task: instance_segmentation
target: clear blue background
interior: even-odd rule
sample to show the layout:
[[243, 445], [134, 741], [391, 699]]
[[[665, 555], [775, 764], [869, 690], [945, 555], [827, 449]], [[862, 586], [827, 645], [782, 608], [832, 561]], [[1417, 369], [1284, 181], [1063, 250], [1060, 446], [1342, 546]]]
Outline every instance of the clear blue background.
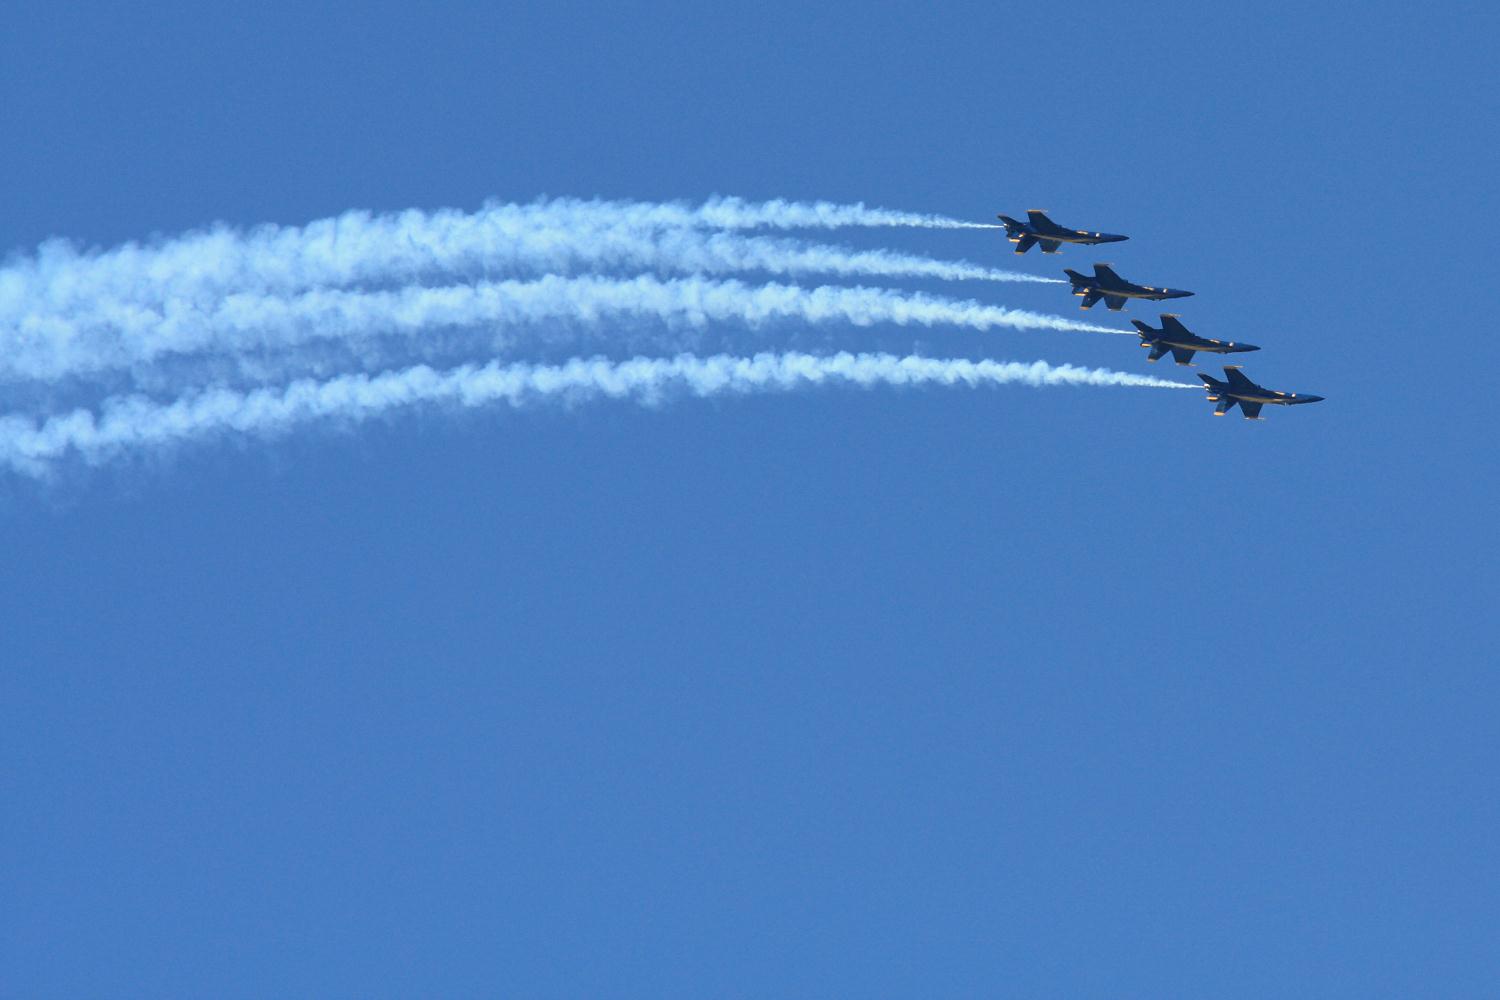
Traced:
[[[0, 992], [7, 996], [543, 995], [1493, 996], [1499, 979], [1494, 399], [1495, 90], [1491, 4], [1010, 5], [372, 4], [12, 3], [0, 39], [0, 246], [24, 249], [53, 234], [100, 245], [219, 221], [294, 223], [352, 208], [454, 207], [547, 194], [690, 199], [717, 193], [854, 200], [983, 220], [1041, 205], [1065, 223], [1133, 234], [1107, 254], [1126, 275], [1198, 290], [1180, 311], [1200, 333], [1263, 344], [1247, 370], [1267, 384], [1329, 397], [1256, 423], [1212, 419], [1199, 394], [1133, 390], [880, 391], [403, 419], [282, 442], [192, 449], [168, 463], [47, 492], [11, 482], [0, 508]], [[1153, 369], [1125, 337], [889, 330], [827, 332], [826, 344]], [[1009, 265], [1009, 245], [992, 232], [887, 232], [848, 239]], [[1073, 299], [1051, 286], [960, 286], [941, 291], [1076, 316]], [[1038, 273], [1099, 257], [1087, 250], [1019, 261]]]

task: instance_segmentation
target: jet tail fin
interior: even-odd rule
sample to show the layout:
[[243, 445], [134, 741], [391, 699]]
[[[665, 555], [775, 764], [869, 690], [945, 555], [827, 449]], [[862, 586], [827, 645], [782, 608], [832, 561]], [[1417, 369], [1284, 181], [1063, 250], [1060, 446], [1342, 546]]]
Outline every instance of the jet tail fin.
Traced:
[[1153, 339], [1158, 335], [1158, 331], [1142, 321], [1138, 320], [1131, 320], [1132, 325], [1136, 328], [1143, 339]]
[[1089, 283], [1092, 279], [1085, 276], [1074, 270], [1065, 268], [1065, 273], [1074, 284]]
[[1017, 220], [1004, 214], [1000, 214], [996, 217], [1004, 224], [1007, 229], [1018, 230], [1025, 230], [1025, 225]]

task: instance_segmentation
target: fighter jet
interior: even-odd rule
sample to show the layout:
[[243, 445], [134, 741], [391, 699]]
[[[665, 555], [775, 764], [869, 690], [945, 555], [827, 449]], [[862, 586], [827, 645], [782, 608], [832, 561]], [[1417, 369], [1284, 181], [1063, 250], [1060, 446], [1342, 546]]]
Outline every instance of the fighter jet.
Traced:
[[1009, 241], [1016, 244], [1015, 253], [1023, 254], [1039, 242], [1043, 253], [1057, 253], [1063, 243], [1091, 245], [1128, 240], [1128, 236], [1069, 229], [1060, 226], [1051, 220], [1040, 210], [1029, 210], [1027, 224], [1002, 214], [997, 216], [1004, 225]]
[[1192, 296], [1194, 292], [1138, 285], [1123, 279], [1106, 264], [1094, 264], [1094, 277], [1088, 277], [1070, 269], [1064, 270], [1072, 284], [1072, 295], [1083, 297], [1080, 309], [1091, 309], [1102, 297], [1110, 311], [1119, 311], [1124, 308], [1127, 299], [1134, 298], [1158, 301]]
[[1269, 390], [1257, 385], [1244, 376], [1237, 364], [1223, 367], [1227, 381], [1219, 381], [1206, 374], [1198, 374], [1207, 389], [1207, 399], [1218, 403], [1214, 413], [1220, 416], [1225, 414], [1238, 403], [1246, 419], [1259, 420], [1263, 404], [1297, 405], [1322, 401], [1325, 397], [1314, 395], [1306, 395]]
[[1147, 361], [1155, 362], [1170, 350], [1177, 365], [1190, 366], [1196, 351], [1222, 354], [1248, 352], [1259, 350], [1255, 345], [1202, 338], [1189, 331], [1179, 320], [1177, 314], [1160, 314], [1162, 328], [1158, 330], [1139, 320], [1131, 320], [1141, 336], [1141, 346], [1151, 348]]

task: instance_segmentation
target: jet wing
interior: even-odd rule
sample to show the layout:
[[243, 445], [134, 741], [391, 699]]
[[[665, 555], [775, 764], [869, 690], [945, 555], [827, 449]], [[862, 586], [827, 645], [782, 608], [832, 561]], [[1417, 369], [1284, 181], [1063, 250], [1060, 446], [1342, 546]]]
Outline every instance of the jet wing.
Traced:
[[1102, 293], [1096, 289], [1090, 289], [1085, 294], [1080, 304], [1080, 308], [1085, 309], [1090, 309], [1103, 297]]
[[1040, 242], [1042, 252], [1049, 254], [1057, 253], [1061, 247], [1061, 241], [1046, 239], [1042, 239]]
[[1260, 418], [1260, 412], [1264, 404], [1258, 402], [1240, 401], [1240, 405], [1246, 419], [1254, 420]]
[[1104, 297], [1107, 308], [1112, 311], [1119, 311], [1123, 309], [1127, 301], [1126, 297], [1118, 295], [1112, 295], [1106, 294]]
[[1028, 252], [1031, 247], [1037, 243], [1037, 237], [1027, 234], [1015, 240], [1015, 254], [1023, 254]]
[[1168, 352], [1169, 348], [1165, 345], [1160, 343], [1152, 344], [1152, 348], [1148, 355], [1147, 360], [1154, 362], [1158, 360]]
[[1160, 317], [1163, 327], [1163, 332], [1170, 334], [1181, 336], [1193, 336], [1174, 314], [1161, 314]]
[[1215, 415], [1224, 415], [1237, 404], [1237, 400], [1231, 397], [1221, 397], [1218, 402], [1215, 411]]
[[1255, 388], [1254, 384], [1245, 376], [1241, 372], [1236, 366], [1225, 366], [1225, 371], [1230, 387], [1238, 389], [1251, 389]]
[[1185, 348], [1172, 348], [1172, 354], [1177, 365], [1188, 365], [1192, 364], [1192, 359], [1195, 353], [1193, 349]]

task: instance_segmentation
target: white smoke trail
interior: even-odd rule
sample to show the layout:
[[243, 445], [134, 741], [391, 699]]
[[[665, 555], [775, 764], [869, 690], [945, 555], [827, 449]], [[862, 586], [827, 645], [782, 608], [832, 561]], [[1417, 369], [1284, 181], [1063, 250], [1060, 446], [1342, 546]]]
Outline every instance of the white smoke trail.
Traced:
[[722, 321], [756, 326], [778, 322], [954, 326], [983, 331], [1004, 328], [1124, 334], [1130, 332], [1028, 311], [883, 288], [830, 286], [812, 288], [774, 283], [757, 286], [698, 278], [664, 280], [649, 276], [628, 279], [548, 277], [529, 281], [484, 282], [436, 288], [415, 286], [386, 291], [319, 290], [288, 298], [260, 295], [231, 295], [204, 311], [175, 299], [162, 309], [123, 306], [99, 307], [88, 324], [60, 319], [30, 325], [0, 352], [0, 375], [41, 380], [129, 368], [169, 355], [215, 352], [228, 356], [249, 351], [286, 350], [311, 341], [335, 339], [350, 343], [391, 334], [417, 335], [442, 328], [507, 328], [553, 320], [590, 325], [617, 318], [647, 318], [696, 328]]
[[235, 291], [289, 293], [317, 287], [410, 280], [441, 273], [532, 272], [563, 273], [612, 268], [723, 273], [736, 270], [1000, 281], [1059, 281], [963, 263], [881, 251], [866, 251], [728, 234], [705, 238], [702, 229], [837, 227], [860, 225], [978, 227], [942, 217], [827, 203], [751, 202], [719, 198], [699, 206], [559, 199], [524, 205], [493, 203], [474, 213], [446, 210], [377, 215], [358, 211], [296, 227], [265, 226], [245, 231], [225, 227], [187, 234], [152, 245], [127, 244], [104, 252], [85, 252], [64, 241], [45, 242], [33, 257], [16, 258], [0, 269], [0, 330], [42, 317], [69, 316], [107, 302], [155, 305], [178, 300], [206, 303]]
[[888, 250], [861, 250], [795, 240], [741, 235], [737, 233], [706, 233], [689, 229], [667, 230], [654, 234], [635, 229], [611, 229], [612, 243], [603, 245], [603, 254], [592, 244], [577, 255], [578, 261], [563, 264], [570, 271], [589, 264], [711, 274], [757, 271], [780, 275], [824, 274], [851, 277], [926, 278], [951, 281], [967, 280], [1012, 283], [1067, 284], [1066, 280], [987, 267], [964, 261], [949, 261]]
[[[999, 229], [1004, 227], [990, 223], [976, 223], [938, 215], [867, 207], [863, 203], [799, 202], [778, 199], [765, 202], [752, 202], [732, 197], [716, 197], [697, 207], [676, 203], [642, 206], [646, 211], [640, 214], [651, 219], [653, 224], [669, 226], [698, 225], [716, 228], [742, 229], [763, 227], [785, 229], [811, 228], [884, 227], [956, 229]], [[586, 206], [599, 202], [576, 202]]]
[[516, 407], [533, 400], [583, 401], [599, 397], [627, 398], [653, 404], [675, 389], [695, 396], [782, 391], [827, 384], [908, 386], [927, 385], [978, 387], [1018, 383], [1033, 386], [1075, 385], [1198, 388], [1157, 378], [1065, 365], [843, 353], [831, 356], [764, 353], [752, 357], [683, 355], [665, 359], [575, 359], [560, 365], [490, 363], [437, 371], [424, 365], [378, 375], [350, 374], [324, 381], [300, 380], [281, 388], [240, 392], [218, 389], [191, 394], [164, 405], [136, 396], [106, 400], [97, 414], [81, 409], [40, 422], [20, 415], [0, 416], [0, 465], [35, 476], [45, 476], [52, 465], [73, 455], [93, 464], [124, 453], [225, 433], [275, 435], [307, 422], [322, 420], [360, 421], [394, 409], [422, 404], [444, 403], [469, 408], [504, 402]]
[[[1059, 280], [880, 250], [865, 251], [735, 234], [677, 230], [654, 234], [634, 229], [583, 230], [523, 229], [517, 230], [514, 241], [503, 245], [505, 258], [485, 257], [484, 271], [536, 272], [565, 275], [582, 271], [619, 269], [716, 274], [756, 271], [782, 275], [829, 274], [850, 277], [867, 276], [1063, 283]], [[72, 340], [91, 335], [107, 337], [121, 321], [134, 326], [152, 315], [182, 317], [219, 307], [225, 298], [245, 292], [289, 294], [288, 289], [242, 289], [209, 287], [161, 289], [153, 295], [150, 283], [142, 281], [130, 297], [95, 294], [83, 302], [84, 287], [77, 287], [71, 308], [51, 312], [50, 294], [30, 298], [19, 291], [8, 299], [9, 315], [0, 306], [0, 357], [43, 347], [48, 340]]]

